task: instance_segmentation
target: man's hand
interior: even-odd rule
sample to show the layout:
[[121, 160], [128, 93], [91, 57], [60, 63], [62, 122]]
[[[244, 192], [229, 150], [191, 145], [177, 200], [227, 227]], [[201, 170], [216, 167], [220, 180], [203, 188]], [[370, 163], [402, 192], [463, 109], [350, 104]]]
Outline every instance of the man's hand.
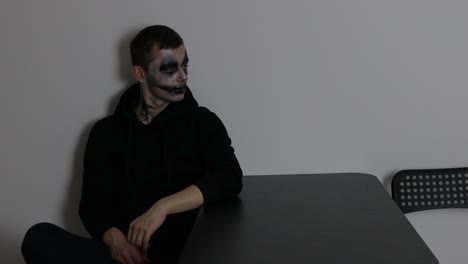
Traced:
[[140, 216], [130, 223], [127, 239], [133, 245], [142, 249], [145, 254], [146, 254], [149, 247], [149, 241], [154, 232], [160, 227], [166, 218], [168, 214], [167, 210], [161, 204], [161, 202], [156, 202], [149, 210]]
[[204, 198], [199, 188], [194, 185], [190, 185], [190, 186], [181, 191], [165, 197], [158, 201], [146, 212], [137, 218], [130, 224], [127, 238], [130, 243], [135, 246], [143, 249], [146, 254], [149, 247], [149, 241], [154, 232], [160, 227], [168, 215], [183, 212], [197, 208], [203, 204]]
[[112, 258], [116, 260], [125, 264], [144, 264], [149, 263], [149, 259], [146, 254], [140, 248], [136, 247], [128, 242], [125, 236], [119, 229], [115, 228], [110, 228], [104, 233], [103, 238], [104, 243], [110, 248]]

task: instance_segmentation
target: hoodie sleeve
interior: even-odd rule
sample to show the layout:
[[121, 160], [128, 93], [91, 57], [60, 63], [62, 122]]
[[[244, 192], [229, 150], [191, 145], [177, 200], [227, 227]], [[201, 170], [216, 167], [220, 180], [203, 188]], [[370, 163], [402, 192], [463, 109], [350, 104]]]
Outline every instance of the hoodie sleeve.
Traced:
[[235, 197], [239, 194], [242, 188], [242, 178], [243, 174], [231, 144], [231, 140], [221, 120], [212, 112], [205, 108], [199, 108], [201, 119], [200, 134], [203, 144], [202, 150], [203, 160], [203, 165], [206, 170], [204, 174], [195, 184], [201, 191], [203, 195], [205, 203], [220, 201]]
[[115, 219], [114, 207], [112, 203], [111, 183], [112, 167], [116, 167], [110, 164], [110, 156], [105, 152], [109, 149], [106, 146], [103, 127], [97, 122], [92, 129], [89, 135], [84, 156], [84, 166], [82, 192], [79, 209], [79, 215], [86, 229], [93, 238], [101, 240], [104, 232], [115, 225], [113, 221]]

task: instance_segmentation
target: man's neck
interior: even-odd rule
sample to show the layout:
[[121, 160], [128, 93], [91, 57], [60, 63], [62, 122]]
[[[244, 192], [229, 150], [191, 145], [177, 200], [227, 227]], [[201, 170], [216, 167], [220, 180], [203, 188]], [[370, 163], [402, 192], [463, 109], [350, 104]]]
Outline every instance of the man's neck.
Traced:
[[148, 93], [141, 89], [140, 97], [139, 102], [135, 110], [138, 120], [144, 124], [147, 125], [160, 113], [169, 105], [169, 102], [159, 99], [155, 98]]

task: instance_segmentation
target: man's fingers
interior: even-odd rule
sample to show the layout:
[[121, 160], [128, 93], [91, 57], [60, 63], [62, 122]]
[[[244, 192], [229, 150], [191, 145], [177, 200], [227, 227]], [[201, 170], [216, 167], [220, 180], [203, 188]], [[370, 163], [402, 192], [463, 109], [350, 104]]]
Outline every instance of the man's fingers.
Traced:
[[150, 234], [146, 232], [145, 233], [143, 240], [143, 245], [142, 247], [145, 255], [147, 255], [148, 250], [149, 246], [149, 241], [152, 234]]
[[137, 264], [133, 259], [131, 255], [132, 254], [128, 254], [124, 255], [124, 263], [127, 264]]
[[144, 252], [143, 249], [139, 248], [138, 251], [140, 254], [140, 255], [145, 263], [150, 263], [150, 260], [147, 253]]
[[131, 230], [131, 232], [129, 238], [128, 236], [128, 240], [132, 245], [137, 246], [138, 240], [139, 240], [138, 238], [140, 235], [141, 231], [139, 229], [137, 224], [135, 224], [130, 228]]
[[127, 236], [127, 240], [131, 243], [132, 243], [133, 227], [133, 222], [132, 222], [129, 227]]
[[135, 236], [135, 242], [134, 246], [136, 246], [140, 248], [143, 246], [143, 237], [144, 237], [146, 232], [143, 230], [138, 230], [137, 234]]
[[135, 264], [144, 264], [145, 262], [142, 257], [138, 250], [135, 248], [132, 252], [131, 256]]
[[143, 258], [146, 263], [150, 263], [150, 260], [147, 254], [148, 253], [141, 253], [143, 254]]
[[127, 239], [131, 244], [135, 245], [137, 237], [138, 231], [138, 224], [140, 217], [139, 217], [130, 223], [128, 233]]

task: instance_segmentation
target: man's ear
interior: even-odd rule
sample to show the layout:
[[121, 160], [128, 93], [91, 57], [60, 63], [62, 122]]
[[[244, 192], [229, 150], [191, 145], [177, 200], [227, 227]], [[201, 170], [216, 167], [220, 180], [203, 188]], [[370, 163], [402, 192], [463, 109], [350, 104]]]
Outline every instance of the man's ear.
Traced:
[[145, 73], [142, 67], [141, 66], [133, 65], [131, 69], [132, 76], [139, 82], [142, 83], [146, 82], [145, 75]]

